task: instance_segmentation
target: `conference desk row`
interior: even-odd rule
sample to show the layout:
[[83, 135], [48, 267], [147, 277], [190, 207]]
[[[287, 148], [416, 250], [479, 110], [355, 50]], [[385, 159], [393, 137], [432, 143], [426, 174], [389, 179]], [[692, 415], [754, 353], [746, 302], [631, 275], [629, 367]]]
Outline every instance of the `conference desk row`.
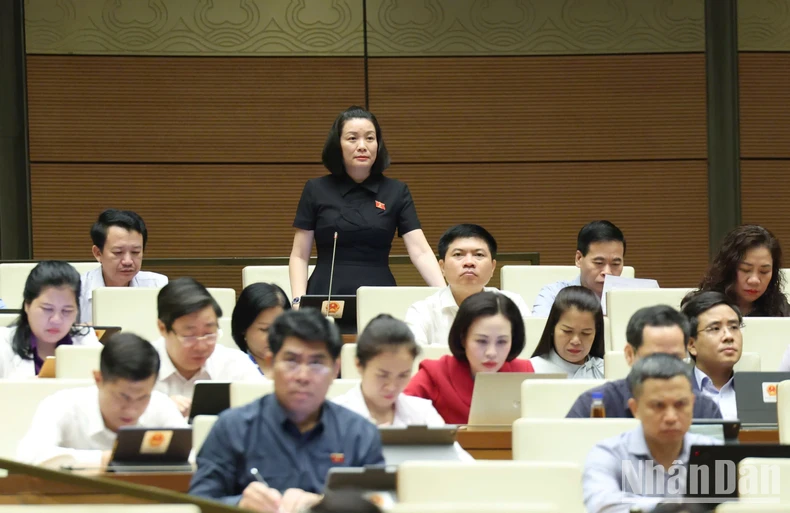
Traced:
[[[504, 427], [500, 429], [488, 428], [462, 427], [458, 432], [458, 443], [476, 459], [512, 460], [512, 433], [510, 428]], [[75, 499], [91, 499], [72, 486], [47, 483], [29, 476], [12, 474], [5, 478], [0, 478], [0, 504], [19, 503], [9, 501], [9, 496], [22, 494], [34, 496], [46, 491], [46, 495], [69, 497]], [[177, 472], [173, 473], [111, 473], [101, 474], [102, 477], [112, 480], [139, 485], [147, 486], [184, 493], [188, 490], [191, 473]], [[774, 429], [745, 429], [740, 432], [739, 439], [741, 443], [779, 443], [778, 431]]]

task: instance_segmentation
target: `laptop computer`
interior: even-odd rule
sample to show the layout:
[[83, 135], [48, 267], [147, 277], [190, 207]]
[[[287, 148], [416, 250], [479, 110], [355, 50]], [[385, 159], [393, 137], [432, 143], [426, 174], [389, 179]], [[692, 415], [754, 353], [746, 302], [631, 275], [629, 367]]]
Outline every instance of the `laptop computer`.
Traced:
[[548, 373], [544, 374], [532, 373], [493, 373], [476, 373], [468, 425], [510, 425], [521, 416], [521, 384], [528, 379], [567, 379], [567, 373]]
[[[790, 458], [790, 445], [768, 444], [742, 444], [740, 445], [724, 445], [710, 446], [692, 445], [691, 450], [688, 471], [686, 478], [686, 488], [685, 497], [690, 501], [704, 504], [706, 508], [714, 509], [718, 504], [728, 501], [736, 500], [739, 496], [738, 488], [743, 478], [737, 471], [737, 467], [741, 460], [751, 457], [768, 458]], [[756, 476], [758, 483], [767, 476]]]
[[303, 295], [300, 300], [300, 308], [308, 307], [319, 309], [324, 316], [328, 316], [333, 318], [336, 325], [342, 334], [357, 334], [357, 300], [356, 295], [333, 295], [328, 302], [328, 296], [324, 295]]
[[453, 426], [430, 427], [414, 425], [405, 427], [383, 427], [378, 429], [381, 437], [383, 454], [388, 465], [398, 465], [404, 461], [419, 460], [449, 460], [454, 461], [460, 459], [459, 454], [454, 445], [457, 434], [457, 427]]
[[166, 428], [122, 427], [118, 432], [110, 463], [107, 470], [117, 472], [150, 471], [192, 471], [192, 466], [189, 462], [189, 458], [192, 447], [192, 427]]
[[189, 422], [191, 423], [194, 417], [198, 415], [217, 415], [230, 407], [230, 382], [225, 382], [205, 380], [200, 380], [195, 383], [191, 407], [189, 414]]
[[790, 372], [736, 372], [734, 376], [734, 385], [736, 393], [736, 404], [738, 416], [743, 426], [768, 427], [777, 426], [777, 395], [779, 382], [790, 379]]
[[692, 424], [689, 430], [690, 433], [709, 436], [718, 440], [725, 444], [739, 444], [738, 438], [741, 426], [740, 420], [708, 419], [701, 419], [697, 418], [692, 420]]

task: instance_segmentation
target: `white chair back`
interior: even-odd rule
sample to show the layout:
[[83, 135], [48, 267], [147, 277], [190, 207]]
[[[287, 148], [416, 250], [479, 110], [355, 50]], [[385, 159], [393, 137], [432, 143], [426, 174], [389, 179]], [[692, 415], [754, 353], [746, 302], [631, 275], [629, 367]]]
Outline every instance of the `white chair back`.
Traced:
[[[579, 269], [575, 265], [563, 266], [541, 265], [536, 266], [528, 265], [506, 265], [501, 268], [500, 274], [501, 282], [501, 289], [517, 293], [523, 298], [530, 310], [533, 308], [536, 297], [544, 286], [560, 281], [567, 281], [575, 279], [579, 274]], [[634, 278], [634, 268], [630, 266], [624, 266], [621, 277]]]
[[513, 460], [540, 462], [540, 461], [573, 463], [583, 468], [589, 452], [598, 442], [635, 428], [639, 426], [639, 421], [635, 419], [616, 418], [594, 419], [544, 419], [522, 418], [513, 423]]
[[[245, 288], [249, 285], [255, 283], [269, 283], [277, 285], [285, 292], [289, 300], [293, 299], [290, 283], [289, 270], [289, 265], [267, 265], [263, 266], [248, 266], [243, 268], [242, 273], [242, 281]], [[314, 270], [315, 265], [308, 265], [308, 280]]]
[[158, 317], [157, 306], [158, 288], [134, 287], [104, 287], [94, 289], [92, 302], [93, 314], [93, 324], [97, 326], [119, 326], [122, 330], [136, 334], [150, 341], [160, 338], [157, 322]]
[[547, 322], [547, 317], [524, 317], [525, 331], [526, 340], [525, 347], [519, 357], [523, 359], [530, 359], [541, 338]]
[[81, 276], [94, 269], [100, 267], [100, 263], [97, 261], [93, 261], [89, 262], [70, 262], [72, 266], [76, 268], [78, 272]]
[[[219, 327], [222, 332], [222, 336], [217, 342], [218, 344], [234, 349], [238, 350], [239, 349], [232, 337], [232, 328], [231, 330], [232, 318], [229, 316], [224, 316], [219, 319]], [[225, 313], [223, 309], [223, 316]]]
[[536, 418], [559, 419], [565, 417], [576, 400], [581, 394], [593, 388], [603, 385], [606, 380], [584, 379], [528, 379], [523, 382], [521, 388], [521, 396], [522, 418]]
[[[6, 263], [0, 264], [0, 297], [5, 303], [7, 308], [20, 309], [23, 302], [23, 296], [24, 286], [28, 276], [32, 270], [37, 264], [37, 262], [28, 262], [24, 263]], [[80, 275], [101, 265], [96, 261], [91, 262], [72, 262], [71, 265], [75, 267]]]
[[404, 320], [408, 309], [411, 305], [432, 295], [442, 289], [438, 287], [409, 287], [405, 286], [393, 287], [374, 287], [364, 286], [357, 289], [357, 329], [359, 334], [371, 320], [378, 315], [384, 313], [390, 314], [397, 319]]
[[740, 359], [734, 367], [734, 372], [757, 372], [761, 371], [762, 363], [762, 359], [758, 352], [743, 352]]
[[744, 319], [743, 338], [743, 347], [749, 351], [759, 353], [761, 362], [761, 370], [773, 372], [778, 370], [783, 356], [790, 345], [790, 318], [749, 317]]
[[208, 291], [217, 302], [221, 308], [223, 317], [231, 317], [236, 303], [236, 291], [232, 288], [207, 288]]
[[356, 365], [356, 343], [345, 343], [341, 349], [341, 367], [340, 374], [342, 379], [360, 379], [361, 377]]
[[[582, 472], [578, 465], [563, 463], [482, 460], [474, 462], [426, 461], [408, 461], [401, 464], [398, 469], [397, 495], [400, 503], [436, 504], [454, 502], [484, 505], [490, 503], [492, 496], [500, 503], [523, 504], [535, 503], [544, 504], [555, 504], [561, 511], [580, 513], [585, 511], [582, 496]], [[485, 493], [480, 492], [480, 483], [485, 483]]]
[[626, 377], [630, 371], [630, 367], [625, 359], [624, 351], [607, 351], [604, 356], [604, 377], [608, 380], [613, 380], [622, 379]]
[[55, 354], [56, 360], [56, 379], [85, 379], [94, 380], [93, 371], [100, 370], [100, 357], [103, 346], [84, 346], [64, 345], [56, 348]]
[[0, 327], [5, 327], [9, 326], [18, 318], [18, 314], [0, 313]]
[[192, 424], [193, 446], [194, 454], [198, 454], [204, 442], [212, 428], [218, 419], [218, 415], [198, 415], [193, 418]]
[[57, 391], [70, 388], [90, 386], [94, 384], [94, 380], [40, 379], [28, 379], [26, 380], [0, 380], [0, 412], [5, 412], [0, 440], [0, 459], [15, 459], [17, 446], [28, 430], [40, 401]]
[[779, 438], [780, 444], [790, 444], [790, 380], [786, 380], [779, 383], [777, 394], [777, 415]]
[[662, 288], [658, 289], [616, 289], [607, 293], [607, 315], [610, 321], [611, 345], [607, 350], [623, 351], [626, 343], [626, 327], [632, 315], [638, 310], [644, 307], [665, 304], [679, 310], [681, 301], [693, 288]]
[[[343, 379], [352, 379], [357, 380], [361, 378], [356, 365], [356, 343], [345, 343], [341, 350], [341, 375]], [[452, 354], [448, 346], [429, 345], [431, 346], [420, 346], [420, 353], [415, 359], [412, 371], [412, 376], [418, 371], [420, 362], [426, 359], [436, 360], [445, 355]]]
[[[248, 404], [274, 391], [274, 383], [271, 381], [255, 382], [250, 381], [246, 382], [232, 382], [230, 388], [230, 406], [233, 408]], [[359, 379], [335, 379], [330, 386], [326, 396], [327, 399], [331, 399], [345, 393], [359, 383]]]
[[[105, 287], [93, 289], [93, 325], [98, 326], [120, 326], [122, 330], [136, 334], [150, 341], [157, 340], [160, 336], [157, 321], [158, 317], [157, 300], [160, 289], [145, 287]], [[235, 305], [235, 290], [230, 288], [208, 288], [207, 290], [219, 304], [223, 311], [223, 315], [230, 317]]]
[[790, 459], [784, 458], [756, 458], [752, 457], [742, 459], [738, 465], [738, 498], [744, 502], [769, 502], [773, 501], [786, 506], [790, 505]]

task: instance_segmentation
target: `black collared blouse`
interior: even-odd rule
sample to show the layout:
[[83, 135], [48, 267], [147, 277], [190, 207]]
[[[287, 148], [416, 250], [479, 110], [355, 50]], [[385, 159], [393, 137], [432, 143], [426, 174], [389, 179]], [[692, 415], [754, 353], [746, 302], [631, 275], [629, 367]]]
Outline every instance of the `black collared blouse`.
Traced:
[[307, 294], [328, 294], [334, 234], [338, 234], [332, 295], [355, 295], [359, 286], [392, 286], [397, 285], [388, 265], [389, 255], [396, 230], [400, 236], [421, 227], [408, 186], [401, 181], [380, 175], [371, 176], [362, 183], [356, 183], [346, 175], [340, 176], [329, 175], [307, 181], [300, 198], [293, 226], [299, 229], [314, 231], [314, 237], [317, 249], [317, 260], [316, 269], [308, 281]]

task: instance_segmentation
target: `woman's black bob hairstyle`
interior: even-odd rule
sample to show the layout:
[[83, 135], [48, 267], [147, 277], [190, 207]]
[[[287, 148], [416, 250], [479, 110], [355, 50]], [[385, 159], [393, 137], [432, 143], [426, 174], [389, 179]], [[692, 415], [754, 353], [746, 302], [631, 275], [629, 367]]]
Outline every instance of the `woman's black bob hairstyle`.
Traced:
[[370, 172], [371, 176], [381, 175], [390, 165], [390, 157], [383, 138], [380, 126], [375, 116], [364, 108], [357, 106], [351, 106], [340, 114], [333, 123], [326, 140], [322, 154], [322, 162], [332, 175], [343, 177], [346, 173], [340, 140], [345, 123], [351, 119], [365, 119], [371, 121], [375, 129], [378, 146], [377, 155]]

